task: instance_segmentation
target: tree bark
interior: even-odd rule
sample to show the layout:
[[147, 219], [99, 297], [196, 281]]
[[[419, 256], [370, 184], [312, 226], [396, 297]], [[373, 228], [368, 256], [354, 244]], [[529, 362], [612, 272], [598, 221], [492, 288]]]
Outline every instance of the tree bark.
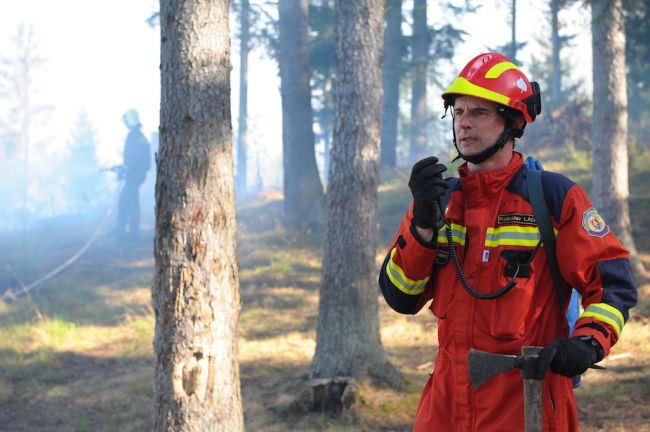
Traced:
[[250, 47], [250, 40], [249, 19], [250, 5], [248, 0], [241, 0], [240, 21], [240, 70], [239, 93], [238, 131], [237, 152], [237, 172], [235, 181], [237, 197], [242, 197], [246, 194], [248, 189], [247, 174], [247, 153], [248, 149], [247, 134], [248, 130], [247, 125], [248, 63], [248, 58]]
[[516, 0], [511, 0], [511, 61], [518, 64], [517, 56], [518, 46], [516, 36]]
[[161, 0], [161, 142], [157, 169], [156, 202], [155, 271], [152, 298], [156, 320], [154, 346], [155, 364], [153, 431], [243, 431], [243, 418], [239, 380], [238, 349], [239, 289], [233, 176], [232, 133], [230, 106], [230, 44], [227, 0]]
[[375, 265], [377, 226], [377, 198], [379, 155], [383, 28], [383, 3], [372, 0], [353, 1], [342, 1], [337, 4], [337, 85], [335, 89], [335, 124], [327, 198], [327, 221], [317, 331], [317, 345], [311, 368], [311, 378], [360, 377], [370, 376], [397, 385], [401, 379], [386, 358], [379, 333], [378, 296]]
[[399, 89], [401, 70], [402, 38], [401, 26], [402, 20], [402, 0], [387, 0], [385, 39], [385, 49], [383, 65], [383, 88], [381, 134], [381, 166], [395, 167], [397, 159], [397, 131], [399, 108]]
[[308, 0], [279, 0], [279, 60], [283, 121], [283, 131], [284, 205], [285, 221], [289, 227], [294, 228], [321, 224], [324, 199], [323, 189], [318, 172], [315, 155], [315, 142], [313, 128], [313, 111], [311, 102], [310, 76], [308, 42]]
[[593, 181], [592, 192], [594, 203], [606, 221], [632, 255], [637, 271], [638, 261], [630, 224], [629, 203], [627, 128], [627, 111], [625, 41], [622, 0], [595, 0], [591, 2], [592, 14], [593, 90], [593, 121], [592, 125], [593, 173]]
[[332, 142], [333, 126], [333, 97], [334, 79], [329, 77], [325, 86], [323, 98], [325, 102], [326, 106], [321, 113], [319, 121], [322, 132], [324, 148], [323, 149], [323, 166], [325, 189], [327, 189], [327, 176], [329, 172], [330, 162], [330, 155]]
[[428, 43], [427, 20], [427, 5], [426, 0], [414, 0], [413, 9], [412, 61], [411, 121], [410, 134], [409, 164], [415, 163], [426, 155], [427, 137], [427, 93], [426, 89], [427, 85]]
[[559, 23], [558, 19], [559, 11], [559, 7], [558, 0], [551, 0], [551, 20], [552, 42], [552, 67], [551, 90], [552, 107], [557, 107], [560, 102], [561, 92], [561, 74], [560, 51]]

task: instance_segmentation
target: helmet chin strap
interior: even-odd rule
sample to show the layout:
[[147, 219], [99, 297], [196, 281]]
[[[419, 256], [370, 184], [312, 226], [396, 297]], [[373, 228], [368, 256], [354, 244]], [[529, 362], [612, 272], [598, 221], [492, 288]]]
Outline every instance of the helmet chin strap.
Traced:
[[459, 150], [455, 136], [454, 137], [454, 145], [458, 153], [456, 157], [452, 160], [454, 161], [462, 159], [473, 164], [478, 164], [483, 162], [490, 158], [498, 151], [503, 148], [508, 141], [516, 136], [517, 130], [513, 128], [506, 128], [500, 135], [494, 144], [486, 149], [475, 155], [465, 155]]

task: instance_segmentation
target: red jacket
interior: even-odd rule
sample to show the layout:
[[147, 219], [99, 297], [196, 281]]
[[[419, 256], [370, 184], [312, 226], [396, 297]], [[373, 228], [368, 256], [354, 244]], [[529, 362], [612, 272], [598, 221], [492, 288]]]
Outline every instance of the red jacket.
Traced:
[[[542, 245], [535, 255], [529, 269], [519, 273], [517, 286], [503, 296], [492, 300], [479, 300], [469, 295], [459, 281], [452, 262], [444, 257], [447, 246], [444, 229], [431, 244], [423, 241], [413, 232], [411, 204], [396, 234], [380, 273], [379, 282], [386, 301], [392, 308], [401, 313], [415, 314], [431, 299], [430, 311], [438, 318], [438, 351], [433, 373], [422, 392], [413, 431], [499, 431], [523, 431], [523, 387], [519, 370], [513, 370], [499, 375], [475, 390], [471, 389], [467, 369], [467, 356], [470, 348], [501, 354], [519, 354], [522, 346], [545, 346], [558, 336], [567, 336], [566, 308], [561, 311]], [[619, 337], [630, 308], [636, 304], [636, 293], [628, 253], [597, 213], [583, 189], [562, 175], [543, 171], [542, 180], [545, 199], [557, 236], [557, 256], [563, 278], [568, 283], [564, 305], [568, 304], [571, 285], [581, 293], [584, 310], [576, 324], [575, 336], [590, 335], [599, 342], [606, 355]], [[469, 284], [479, 292], [488, 293], [496, 291], [511, 280], [505, 270], [509, 261], [526, 261], [540, 238], [527, 190], [526, 174], [521, 155], [515, 152], [508, 166], [486, 173], [471, 173], [466, 164], [459, 168], [460, 184], [451, 194], [446, 216], [452, 227], [454, 244], [461, 266]], [[543, 382], [543, 426], [545, 431], [574, 431], [579, 427], [571, 379], [549, 372]]]

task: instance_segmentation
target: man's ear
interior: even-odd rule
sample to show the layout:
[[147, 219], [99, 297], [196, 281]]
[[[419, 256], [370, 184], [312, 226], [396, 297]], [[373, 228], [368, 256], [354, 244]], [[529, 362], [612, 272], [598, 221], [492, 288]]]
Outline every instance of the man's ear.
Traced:
[[518, 115], [513, 118], [514, 123], [514, 126], [519, 129], [523, 129], [525, 126], [526, 122], [523, 116], [524, 115]]
[[512, 120], [512, 127], [516, 132], [514, 136], [514, 138], [521, 138], [521, 136], [523, 136], [525, 126], [527, 124], [523, 116], [524, 115], [515, 115]]

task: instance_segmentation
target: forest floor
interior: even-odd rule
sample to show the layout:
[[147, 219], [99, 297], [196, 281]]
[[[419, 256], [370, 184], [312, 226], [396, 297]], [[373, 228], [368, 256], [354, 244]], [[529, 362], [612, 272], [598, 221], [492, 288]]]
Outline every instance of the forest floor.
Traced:
[[[151, 429], [153, 362], [152, 346], [154, 319], [150, 298], [153, 269], [151, 228], [141, 239], [123, 244], [104, 234], [76, 263], [32, 292], [31, 299], [13, 300], [6, 294], [0, 302], [0, 431], [143, 431]], [[294, 408], [296, 396], [304, 387], [314, 350], [323, 236], [322, 231], [291, 234], [280, 223], [281, 203], [279, 194], [268, 194], [242, 204], [238, 212], [240, 271], [242, 306], [239, 340], [241, 383], [247, 431], [409, 431], [421, 390], [432, 369], [437, 347], [435, 319], [425, 311], [415, 316], [402, 316], [389, 309], [378, 293], [382, 340], [391, 362], [403, 373], [407, 381], [400, 391], [369, 382], [359, 382], [360, 397], [353, 409], [337, 419], [319, 414], [307, 414]], [[639, 306], [633, 310], [622, 337], [604, 364], [607, 370], [587, 372], [577, 393], [582, 431], [650, 431], [650, 279], [639, 281]], [[16, 285], [15, 275], [29, 283], [72, 255], [88, 237], [93, 227], [60, 221], [50, 223], [24, 236], [0, 235], [0, 296], [6, 287]], [[380, 194], [380, 246], [376, 254], [378, 268], [409, 198], [406, 173], [383, 173], [382, 177], [395, 179], [382, 183]], [[631, 175], [632, 191], [631, 208], [635, 237], [641, 258], [650, 270], [650, 236], [645, 228], [650, 224], [650, 171]], [[588, 186], [588, 171], [581, 160], [571, 162], [571, 175]]]

